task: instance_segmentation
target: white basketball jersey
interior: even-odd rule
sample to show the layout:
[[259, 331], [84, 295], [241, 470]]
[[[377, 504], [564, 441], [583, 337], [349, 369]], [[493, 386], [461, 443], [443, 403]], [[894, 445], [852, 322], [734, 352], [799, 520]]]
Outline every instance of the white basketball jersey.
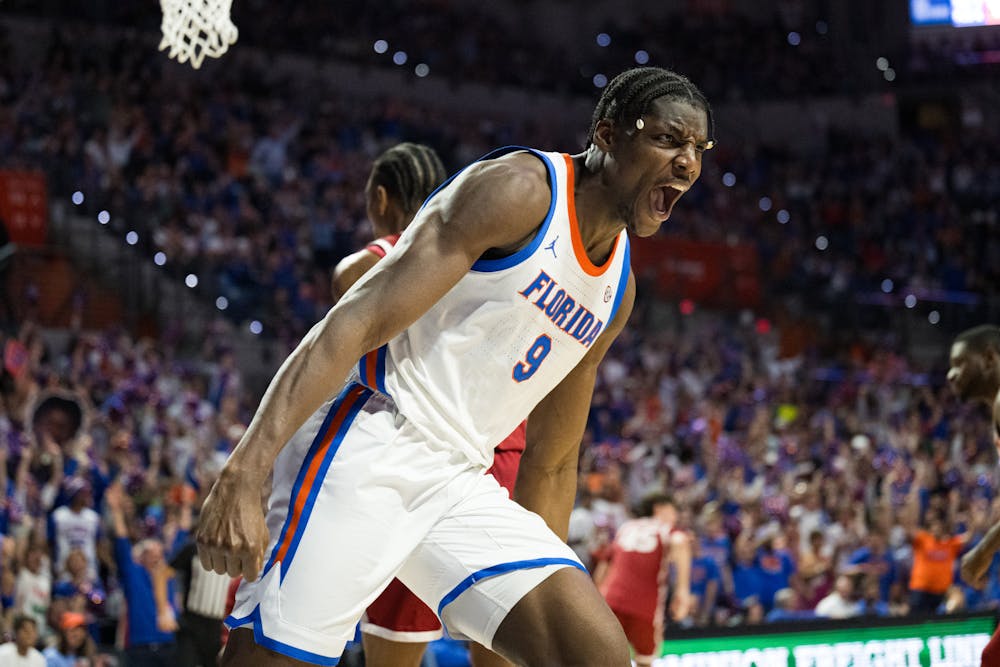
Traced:
[[[608, 260], [599, 268], [588, 259], [580, 237], [575, 211], [573, 163], [569, 155], [509, 147], [482, 158], [491, 159], [516, 151], [529, 151], [545, 163], [552, 192], [549, 212], [534, 237], [524, 248], [503, 259], [480, 259], [464, 277], [424, 315], [385, 346], [368, 354], [358, 363], [361, 382], [392, 397], [400, 413], [430, 437], [459, 447], [475, 465], [490, 466], [494, 449], [579, 362], [615, 315], [624, 293], [630, 271], [628, 235], [623, 229]], [[452, 183], [451, 177], [431, 198]]]

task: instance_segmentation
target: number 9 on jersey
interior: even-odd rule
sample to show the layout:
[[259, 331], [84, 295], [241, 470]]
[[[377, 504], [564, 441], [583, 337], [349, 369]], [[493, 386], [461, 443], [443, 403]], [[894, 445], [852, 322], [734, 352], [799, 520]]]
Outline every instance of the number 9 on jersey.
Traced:
[[533, 343], [526, 352], [524, 360], [516, 363], [513, 368], [512, 375], [513, 379], [517, 382], [521, 382], [530, 378], [536, 371], [542, 362], [550, 352], [552, 343], [551, 338], [547, 335], [541, 334]]

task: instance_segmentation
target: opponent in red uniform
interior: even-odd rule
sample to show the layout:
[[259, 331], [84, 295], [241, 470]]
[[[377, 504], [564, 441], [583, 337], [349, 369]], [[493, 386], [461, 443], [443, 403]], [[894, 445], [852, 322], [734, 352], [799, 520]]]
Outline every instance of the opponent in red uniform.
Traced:
[[682, 531], [676, 529], [677, 510], [670, 497], [663, 494], [653, 494], [642, 501], [639, 518], [629, 520], [620, 527], [612, 544], [610, 561], [599, 564], [595, 571], [595, 579], [603, 596], [619, 620], [634, 651], [636, 665], [651, 665], [662, 640], [664, 607], [666, 599], [668, 568], [673, 563], [675, 571], [672, 606], [672, 613], [677, 620], [686, 616], [690, 602], [690, 584], [691, 550], [689, 537]]
[[[1000, 453], [1000, 325], [981, 325], [961, 333], [955, 340], [950, 351], [950, 368], [946, 378], [960, 400], [985, 403], [990, 406], [996, 445]], [[961, 559], [961, 575], [964, 581], [973, 587], [982, 588], [986, 583], [985, 579], [995, 553], [1000, 550], [1000, 521], [992, 526], [982, 540]], [[982, 653], [982, 667], [1000, 667], [1000, 626]]]
[[[424, 201], [446, 177], [439, 159], [432, 149], [422, 145], [404, 143], [386, 151], [375, 161], [366, 189], [367, 212], [377, 238], [362, 250], [343, 259], [333, 271], [333, 294], [338, 299], [362, 276], [391, 250]], [[369, 607], [361, 624], [366, 664], [370, 667], [418, 667], [428, 642], [443, 637], [442, 626], [436, 614], [395, 578]], [[518, 464], [525, 447], [525, 422], [496, 447], [493, 466], [488, 471], [512, 495], [516, 480]], [[475, 667], [502, 667], [510, 664], [480, 645], [473, 645], [472, 654]]]

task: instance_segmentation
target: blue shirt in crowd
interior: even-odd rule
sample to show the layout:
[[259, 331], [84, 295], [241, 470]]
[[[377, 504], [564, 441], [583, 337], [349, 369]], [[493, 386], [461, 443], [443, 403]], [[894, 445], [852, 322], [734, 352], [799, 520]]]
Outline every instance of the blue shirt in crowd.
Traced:
[[772, 607], [774, 595], [779, 590], [789, 587], [789, 579], [795, 571], [795, 565], [789, 554], [783, 550], [768, 551], [760, 548], [755, 559], [755, 564], [760, 571], [761, 583], [761, 594], [760, 601], [764, 608], [768, 610]]
[[733, 573], [734, 595], [739, 603], [745, 606], [752, 599], [759, 601], [763, 590], [762, 583], [762, 574], [759, 568], [754, 564], [744, 564], [736, 562], [733, 567]]
[[706, 536], [701, 538], [701, 553], [714, 561], [720, 573], [726, 568], [731, 556], [732, 550], [732, 546], [730, 538], [726, 535], [722, 535], [715, 537], [710, 537]]
[[891, 555], [886, 551], [881, 556], [877, 556], [867, 547], [863, 547], [854, 551], [848, 558], [848, 565], [876, 565], [879, 577], [880, 597], [881, 601], [887, 601], [891, 586], [896, 576], [896, 567]]
[[719, 568], [711, 557], [703, 555], [692, 560], [690, 583], [690, 589], [692, 594], [696, 595], [703, 601], [709, 581], [713, 581], [720, 582], [720, 575]]
[[[124, 591], [127, 603], [128, 635], [128, 645], [132, 646], [150, 644], [173, 643], [175, 634], [162, 632], [157, 627], [156, 621], [157, 613], [152, 580], [146, 568], [134, 561], [132, 555], [132, 544], [128, 538], [116, 537], [114, 544], [114, 551], [121, 585]], [[168, 583], [168, 597], [173, 607], [176, 594], [175, 581], [171, 578]]]

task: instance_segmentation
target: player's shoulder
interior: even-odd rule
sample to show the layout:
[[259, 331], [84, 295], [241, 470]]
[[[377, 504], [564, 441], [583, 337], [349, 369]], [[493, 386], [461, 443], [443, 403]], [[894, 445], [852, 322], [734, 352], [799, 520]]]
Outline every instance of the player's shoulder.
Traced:
[[523, 246], [527, 237], [535, 231], [548, 214], [554, 191], [549, 187], [546, 164], [530, 153], [519, 152], [473, 163], [461, 173], [454, 183], [444, 190], [441, 196], [434, 198], [423, 214], [429, 220], [440, 220], [450, 227], [449, 236], [459, 243], [468, 243], [477, 256], [490, 249], [513, 251]]
[[484, 166], [493, 165], [505, 170], [510, 174], [541, 181], [543, 184], [547, 183], [547, 176], [548, 170], [542, 158], [543, 152], [531, 149], [513, 151], [497, 157], [483, 160], [475, 164]]
[[488, 184], [499, 196], [507, 198], [522, 207], [548, 209], [552, 192], [548, 178], [548, 170], [544, 162], [533, 153], [528, 151], [519, 151], [495, 158], [476, 162], [468, 168], [468, 179], [479, 184]]

